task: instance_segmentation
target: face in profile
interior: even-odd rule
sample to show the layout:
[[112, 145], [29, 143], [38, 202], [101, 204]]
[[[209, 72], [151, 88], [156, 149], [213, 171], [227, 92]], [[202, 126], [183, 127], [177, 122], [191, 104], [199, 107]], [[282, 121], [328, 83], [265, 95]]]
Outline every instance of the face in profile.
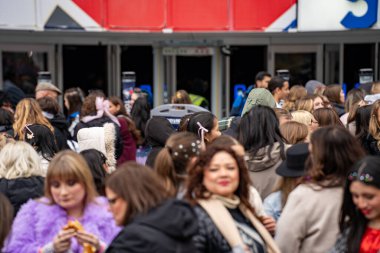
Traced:
[[213, 124], [213, 127], [210, 132], [205, 135], [207, 139], [208, 142], [212, 142], [215, 139], [221, 135], [221, 133], [219, 129], [219, 126], [218, 121], [215, 117]]
[[239, 169], [236, 161], [233, 156], [228, 153], [224, 151], [220, 151], [214, 155], [210, 162], [209, 167], [205, 168], [204, 173], [203, 184], [207, 190], [211, 193], [225, 197], [231, 198], [237, 189], [239, 185]]
[[127, 210], [127, 204], [125, 200], [120, 197], [109, 188], [107, 186], [105, 190], [109, 204], [109, 208], [113, 215], [115, 221], [117, 225], [121, 226], [124, 223], [125, 217]]

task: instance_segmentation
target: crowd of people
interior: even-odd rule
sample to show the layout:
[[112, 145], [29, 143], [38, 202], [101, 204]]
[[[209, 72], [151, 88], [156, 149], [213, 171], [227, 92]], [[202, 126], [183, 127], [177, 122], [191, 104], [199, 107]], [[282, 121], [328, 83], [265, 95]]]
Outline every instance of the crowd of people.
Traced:
[[[35, 98], [24, 98], [13, 105], [5, 93], [1, 94], [0, 110], [0, 250], [5, 253], [29, 252], [52, 253], [154, 252], [245, 253], [323, 253], [371, 253], [380, 251], [380, 100], [376, 99], [380, 89], [380, 82], [374, 82], [371, 90], [353, 89], [345, 95], [340, 85], [328, 85], [312, 80], [303, 85], [291, 85], [284, 79], [262, 71], [256, 75], [256, 84], [247, 90], [234, 105], [226, 129], [220, 130], [218, 118], [210, 111], [202, 111], [183, 116], [177, 129], [166, 117], [150, 116], [151, 106], [145, 92], [135, 89], [133, 102], [126, 107], [123, 100], [116, 96], [107, 97], [101, 90], [95, 90], [86, 95], [78, 86], [62, 92], [51, 83], [38, 83]], [[192, 104], [191, 98], [185, 90], [179, 90], [171, 98], [177, 109], [182, 110], [184, 104]], [[61, 108], [57, 98], [62, 94], [65, 108]]]

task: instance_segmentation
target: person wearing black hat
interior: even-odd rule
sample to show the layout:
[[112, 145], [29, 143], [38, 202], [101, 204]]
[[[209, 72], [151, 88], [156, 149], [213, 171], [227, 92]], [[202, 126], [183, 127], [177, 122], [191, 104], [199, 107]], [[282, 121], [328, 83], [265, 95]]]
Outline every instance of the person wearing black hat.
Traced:
[[296, 144], [289, 148], [286, 153], [286, 160], [282, 162], [280, 166], [276, 169], [276, 173], [282, 177], [277, 186], [275, 191], [268, 196], [264, 201], [264, 209], [267, 214], [271, 216], [277, 221], [281, 214], [282, 209], [285, 205], [288, 197], [290, 193], [297, 185], [301, 183], [301, 179], [305, 174], [305, 163], [307, 158], [309, 154], [308, 147], [308, 143], [299, 143], [301, 144]]

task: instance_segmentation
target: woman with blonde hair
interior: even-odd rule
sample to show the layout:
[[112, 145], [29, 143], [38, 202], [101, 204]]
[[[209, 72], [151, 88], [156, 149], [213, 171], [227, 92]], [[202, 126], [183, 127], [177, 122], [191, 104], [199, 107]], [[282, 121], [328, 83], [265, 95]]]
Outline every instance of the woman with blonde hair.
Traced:
[[42, 111], [38, 103], [35, 99], [31, 98], [22, 99], [17, 105], [14, 116], [15, 122], [14, 120], [13, 127], [16, 140], [25, 140], [24, 134], [26, 125], [37, 124], [44, 125], [49, 128], [54, 135], [54, 128], [47, 119], [43, 116]]
[[309, 134], [310, 134], [319, 127], [319, 123], [310, 112], [301, 110], [300, 110], [292, 113], [293, 121], [295, 121], [304, 124], [308, 127]]
[[165, 186], [172, 196], [176, 196], [178, 198], [183, 198], [185, 191], [184, 183], [187, 176], [186, 168], [193, 157], [197, 157], [199, 155], [201, 148], [201, 143], [195, 134], [188, 132], [181, 132], [179, 133], [175, 133], [170, 136], [166, 142], [165, 147], [159, 152], [157, 156], [154, 164], [154, 168], [157, 173], [165, 182]]
[[308, 138], [309, 132], [308, 128], [305, 124], [297, 122], [298, 121], [289, 121], [280, 126], [280, 130], [282, 135], [285, 139], [287, 144], [295, 144], [305, 142]]
[[31, 145], [22, 141], [16, 141], [18, 142], [6, 144], [0, 153], [0, 191], [8, 197], [14, 208], [16, 214], [22, 205], [30, 199], [41, 197], [43, 194], [45, 172], [40, 166], [40, 160], [38, 155]]
[[314, 102], [312, 97], [310, 96], [299, 99], [295, 103], [295, 109], [296, 111], [300, 110], [304, 110], [309, 112], [312, 113], [314, 109]]
[[26, 204], [22, 206], [14, 221], [12, 229], [12, 234], [5, 249], [6, 252], [22, 252], [26, 253], [45, 252], [71, 252], [75, 253], [84, 252], [103, 252], [106, 246], [119, 231], [114, 222], [111, 214], [107, 209], [106, 199], [101, 197], [97, 197], [94, 181], [89, 168], [86, 162], [82, 156], [72, 151], [67, 150], [58, 153], [50, 163], [47, 175], [45, 181], [45, 186], [44, 197], [37, 200], [29, 200]]
[[287, 110], [291, 112], [295, 110], [296, 110], [296, 105], [295, 105], [297, 101], [307, 96], [307, 93], [306, 88], [300, 85], [295, 85], [291, 87], [289, 93], [288, 98], [282, 108]]

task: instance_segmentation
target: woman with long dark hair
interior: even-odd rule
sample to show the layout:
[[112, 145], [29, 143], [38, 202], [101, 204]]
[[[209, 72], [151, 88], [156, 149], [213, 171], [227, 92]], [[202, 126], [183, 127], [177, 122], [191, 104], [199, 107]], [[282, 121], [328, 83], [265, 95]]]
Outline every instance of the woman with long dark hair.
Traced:
[[276, 175], [275, 170], [285, 158], [285, 152], [286, 146], [285, 141], [281, 134], [275, 112], [270, 107], [258, 105], [253, 107], [250, 111], [243, 116], [240, 123], [238, 139], [243, 146], [246, 152], [246, 160], [248, 164], [251, 180], [263, 199], [271, 193], [279, 177]]
[[367, 156], [355, 164], [346, 181], [341, 214], [339, 223], [341, 235], [337, 241], [334, 248], [330, 253], [354, 253], [358, 252], [362, 253], [377, 252], [380, 250], [380, 172], [380, 158], [373, 156]]

